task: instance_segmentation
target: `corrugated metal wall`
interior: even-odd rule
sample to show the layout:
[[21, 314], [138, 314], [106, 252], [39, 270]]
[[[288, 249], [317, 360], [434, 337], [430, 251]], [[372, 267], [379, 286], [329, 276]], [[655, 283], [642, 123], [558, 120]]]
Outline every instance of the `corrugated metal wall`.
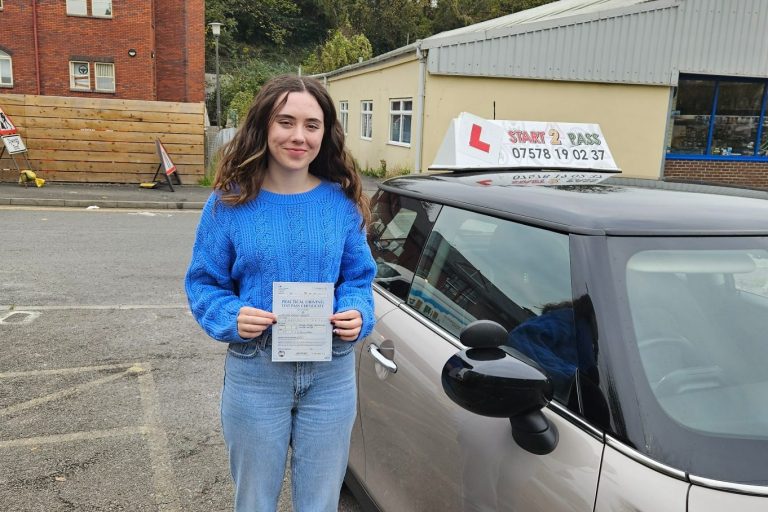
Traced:
[[678, 72], [766, 77], [768, 70], [768, 0], [668, 0], [639, 4], [629, 7], [537, 23], [526, 24], [486, 32], [476, 39], [470, 34], [424, 41], [428, 50], [428, 70], [434, 74], [446, 74], [661, 85], [676, 85]]

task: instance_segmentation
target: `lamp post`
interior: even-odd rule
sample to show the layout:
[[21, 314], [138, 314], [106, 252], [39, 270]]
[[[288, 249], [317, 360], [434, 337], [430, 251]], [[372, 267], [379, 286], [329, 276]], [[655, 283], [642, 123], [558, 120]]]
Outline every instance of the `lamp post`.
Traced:
[[216, 118], [218, 127], [221, 128], [221, 108], [220, 93], [219, 70], [219, 40], [222, 23], [217, 22], [213, 22], [208, 24], [211, 28], [212, 35], [214, 36], [215, 42], [215, 65], [216, 81], [215, 85], [216, 91]]

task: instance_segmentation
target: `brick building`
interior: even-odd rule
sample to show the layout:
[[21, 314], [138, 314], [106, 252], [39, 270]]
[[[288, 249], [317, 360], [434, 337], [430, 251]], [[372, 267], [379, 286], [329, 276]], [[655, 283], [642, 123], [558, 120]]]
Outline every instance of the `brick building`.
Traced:
[[67, 96], [183, 102], [204, 102], [204, 0], [0, 0], [0, 93], [54, 96]]

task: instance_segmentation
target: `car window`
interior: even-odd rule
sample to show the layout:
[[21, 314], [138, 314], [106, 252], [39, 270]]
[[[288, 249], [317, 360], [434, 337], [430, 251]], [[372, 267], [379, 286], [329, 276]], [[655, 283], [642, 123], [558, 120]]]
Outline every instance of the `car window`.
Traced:
[[458, 337], [462, 328], [475, 320], [482, 319], [498, 322], [509, 331], [508, 346], [533, 362], [549, 375], [555, 385], [557, 399], [567, 403], [578, 362], [578, 343], [574, 321], [570, 273], [569, 240], [567, 235], [445, 206], [441, 212], [427, 243], [406, 302], [417, 311], [444, 329]]
[[614, 359], [617, 365], [625, 364], [631, 378], [631, 390], [625, 396], [620, 389], [618, 395], [632, 401], [642, 413], [629, 421], [631, 442], [650, 457], [701, 477], [741, 482], [765, 482], [765, 456], [768, 440], [768, 373], [765, 369], [768, 361], [768, 345], [765, 341], [768, 313], [768, 265], [768, 237], [608, 237], [608, 244], [619, 313], [629, 321], [622, 329], [627, 351], [623, 359]]
[[429, 233], [440, 209], [438, 205], [380, 190], [372, 199], [372, 219], [368, 237], [370, 247], [377, 266], [377, 272], [374, 282], [386, 289], [401, 299], [405, 300], [420, 256]]

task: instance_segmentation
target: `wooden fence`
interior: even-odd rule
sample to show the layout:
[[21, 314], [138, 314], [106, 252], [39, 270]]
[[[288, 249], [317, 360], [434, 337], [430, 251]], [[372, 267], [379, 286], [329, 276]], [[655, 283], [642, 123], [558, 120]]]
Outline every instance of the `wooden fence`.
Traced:
[[[137, 183], [151, 180], [160, 161], [156, 151], [155, 139], [160, 139], [176, 167], [184, 184], [195, 184], [204, 174], [204, 104], [148, 101], [0, 94], [0, 106], [11, 118], [28, 149], [28, 156], [34, 171], [41, 177], [54, 182]], [[6, 152], [0, 163], [0, 168], [14, 170], [0, 173], [0, 179], [6, 181], [18, 179], [15, 169]]]

